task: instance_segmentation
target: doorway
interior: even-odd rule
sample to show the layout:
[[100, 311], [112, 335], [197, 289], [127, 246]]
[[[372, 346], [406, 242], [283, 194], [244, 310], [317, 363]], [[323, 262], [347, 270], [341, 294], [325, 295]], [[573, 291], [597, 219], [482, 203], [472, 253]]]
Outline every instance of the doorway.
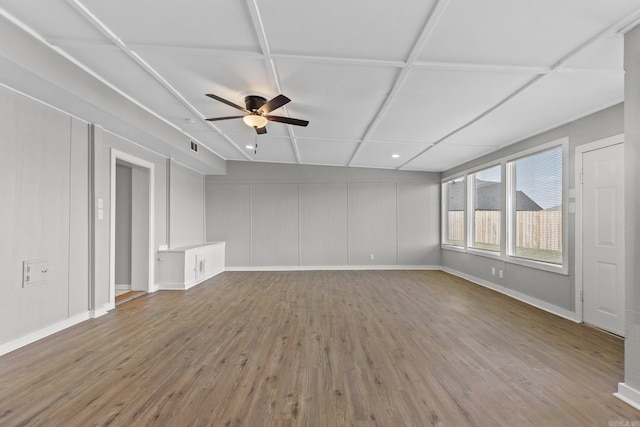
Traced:
[[111, 177], [111, 211], [110, 298], [110, 308], [115, 307], [116, 303], [124, 302], [122, 297], [117, 299], [118, 294], [134, 292], [123, 299], [128, 300], [145, 292], [154, 292], [153, 211], [154, 189], [154, 164], [116, 150], [112, 150]]
[[578, 191], [577, 195], [576, 236], [576, 290], [580, 292], [577, 296], [576, 310], [584, 322], [621, 336], [625, 336], [625, 295], [624, 262], [624, 153], [623, 137], [621, 135], [578, 147], [576, 151], [576, 167]]
[[118, 302], [118, 298], [122, 295], [132, 292], [131, 268], [132, 260], [132, 178], [132, 167], [119, 160], [116, 163], [116, 182], [115, 225], [115, 291], [116, 305]]

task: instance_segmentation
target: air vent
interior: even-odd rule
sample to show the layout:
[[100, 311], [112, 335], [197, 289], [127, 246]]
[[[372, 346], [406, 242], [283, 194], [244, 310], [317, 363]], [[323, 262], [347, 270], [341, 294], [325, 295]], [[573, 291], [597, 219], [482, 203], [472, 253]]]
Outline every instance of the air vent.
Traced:
[[197, 143], [196, 143], [192, 141], [191, 142], [191, 150], [195, 152], [199, 151], [198, 150], [198, 147]]

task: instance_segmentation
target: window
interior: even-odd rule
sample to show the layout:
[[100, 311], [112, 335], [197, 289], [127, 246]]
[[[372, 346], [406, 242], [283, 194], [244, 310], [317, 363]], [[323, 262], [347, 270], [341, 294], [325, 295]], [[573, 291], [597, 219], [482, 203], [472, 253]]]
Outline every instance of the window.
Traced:
[[501, 165], [493, 167], [477, 172], [469, 176], [469, 180], [472, 184], [471, 193], [471, 232], [470, 247], [478, 249], [496, 252], [500, 252], [501, 248], [502, 196], [502, 192]]
[[512, 235], [509, 244], [508, 255], [552, 264], [563, 265], [563, 211], [562, 206], [563, 170], [562, 147], [557, 147], [552, 149], [512, 161], [507, 164], [512, 182], [509, 201], [510, 209]]
[[469, 251], [475, 254], [500, 259], [507, 262], [564, 274], [568, 274], [566, 249], [567, 245], [567, 209], [563, 202], [566, 190], [566, 151], [569, 139], [563, 138], [490, 163], [468, 172], [454, 177], [445, 177], [442, 181], [442, 247], [449, 250]]
[[464, 247], [465, 231], [465, 217], [464, 213], [465, 205], [465, 193], [464, 189], [465, 185], [464, 177], [460, 177], [443, 183], [443, 193], [444, 219], [445, 223], [443, 229], [443, 243], [448, 245]]

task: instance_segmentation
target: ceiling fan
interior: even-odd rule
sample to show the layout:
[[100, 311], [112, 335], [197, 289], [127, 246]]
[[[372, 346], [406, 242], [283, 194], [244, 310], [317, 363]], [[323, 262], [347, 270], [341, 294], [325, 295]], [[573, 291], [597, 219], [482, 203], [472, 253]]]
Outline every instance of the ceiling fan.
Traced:
[[256, 130], [257, 134], [267, 134], [265, 126], [268, 121], [279, 122], [292, 125], [303, 126], [307, 126], [309, 121], [287, 117], [270, 115], [268, 113], [283, 106], [291, 101], [289, 98], [281, 94], [268, 101], [263, 97], [255, 95], [249, 95], [244, 98], [246, 107], [240, 106], [221, 97], [211, 94], [206, 94], [206, 96], [226, 104], [248, 114], [245, 115], [211, 118], [205, 119], [208, 121], [215, 121], [242, 118], [245, 123]]

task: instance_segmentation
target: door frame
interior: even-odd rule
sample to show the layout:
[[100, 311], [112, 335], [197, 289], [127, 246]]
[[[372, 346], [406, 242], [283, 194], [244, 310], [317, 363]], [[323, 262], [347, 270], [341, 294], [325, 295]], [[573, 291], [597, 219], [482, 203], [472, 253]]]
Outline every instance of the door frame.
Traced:
[[578, 146], [575, 149], [575, 177], [576, 199], [575, 204], [576, 208], [575, 225], [575, 303], [576, 320], [584, 323], [583, 304], [582, 298], [583, 294], [583, 237], [582, 233], [583, 229], [583, 187], [582, 182], [583, 156], [585, 153], [605, 148], [624, 143], [624, 133], [616, 135]]
[[154, 207], [155, 203], [154, 199], [155, 181], [155, 165], [152, 163], [129, 154], [112, 148], [111, 150], [110, 203], [110, 257], [109, 262], [110, 266], [109, 289], [109, 309], [115, 308], [115, 227], [116, 215], [115, 211], [116, 197], [116, 165], [118, 160], [126, 162], [138, 167], [148, 170], [149, 176], [149, 180], [148, 233], [149, 238], [148, 247], [148, 282], [146, 285], [146, 292], [153, 292], [157, 290], [154, 285], [155, 280], [154, 275], [155, 267], [154, 242]]

